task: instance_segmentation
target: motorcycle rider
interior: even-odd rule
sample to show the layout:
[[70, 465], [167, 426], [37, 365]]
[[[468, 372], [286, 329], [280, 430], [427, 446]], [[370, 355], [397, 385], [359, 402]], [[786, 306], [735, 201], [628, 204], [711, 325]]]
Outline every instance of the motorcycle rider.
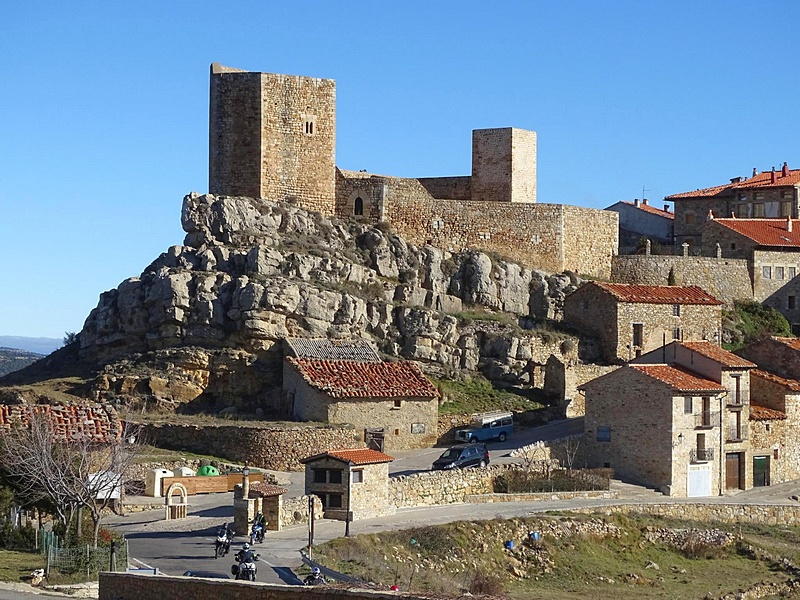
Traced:
[[253, 523], [251, 533], [251, 543], [259, 542], [263, 542], [264, 538], [264, 535], [267, 523], [264, 515], [260, 512], [258, 512], [255, 517]]
[[226, 521], [217, 530], [216, 534], [218, 540], [224, 540], [223, 544], [224, 554], [227, 555], [230, 549], [231, 542], [233, 537], [233, 533]]
[[250, 543], [244, 543], [241, 550], [236, 553], [235, 558], [238, 564], [232, 567], [232, 573], [236, 574], [236, 579], [247, 579], [248, 571], [252, 577], [255, 582], [256, 568], [255, 564], [258, 559], [258, 555], [250, 548]]
[[235, 556], [235, 560], [240, 563], [250, 563], [255, 562], [255, 552], [250, 549], [250, 544], [245, 542], [242, 547], [242, 549], [237, 552]]
[[314, 567], [310, 575], [306, 577], [303, 581], [304, 585], [314, 585], [327, 584], [326, 580], [318, 567]]

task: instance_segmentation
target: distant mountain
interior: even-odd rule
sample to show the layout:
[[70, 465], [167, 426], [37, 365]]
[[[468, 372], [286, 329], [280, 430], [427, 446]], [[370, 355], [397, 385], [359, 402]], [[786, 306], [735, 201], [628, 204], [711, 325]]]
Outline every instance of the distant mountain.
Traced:
[[23, 368], [44, 357], [44, 355], [23, 350], [11, 348], [0, 347], [0, 377]]
[[47, 355], [61, 347], [63, 344], [63, 339], [38, 337], [40, 338], [17, 336], [4, 336], [0, 335], [0, 347], [7, 349], [19, 349], [43, 355]]

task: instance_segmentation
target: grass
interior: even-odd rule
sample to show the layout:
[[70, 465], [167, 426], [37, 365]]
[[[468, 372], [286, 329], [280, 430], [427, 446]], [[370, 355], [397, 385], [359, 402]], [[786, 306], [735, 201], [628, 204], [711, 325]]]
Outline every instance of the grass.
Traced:
[[506, 410], [516, 412], [534, 411], [544, 408], [544, 399], [539, 390], [528, 390], [520, 391], [512, 389], [496, 389], [489, 380], [481, 377], [475, 377], [467, 380], [457, 381], [431, 378], [433, 382], [448, 401], [440, 406], [440, 414], [460, 415], [484, 412], [491, 410]]
[[19, 582], [28, 577], [33, 570], [45, 567], [45, 556], [37, 553], [22, 552], [7, 550], [0, 550], [0, 580], [5, 581]]
[[[688, 551], [645, 538], [648, 528], [705, 528], [697, 524], [644, 516], [569, 516], [451, 523], [446, 525], [339, 538], [315, 548], [315, 558], [327, 566], [385, 587], [397, 583], [403, 591], [454, 595], [467, 591], [475, 594], [482, 589], [514, 599], [545, 598], [559, 600], [579, 597], [614, 600], [649, 598], [716, 598], [748, 589], [756, 584], [784, 582], [794, 575], [781, 566], [779, 557], [794, 558], [800, 550], [800, 530], [794, 528], [762, 527], [754, 531], [743, 531], [741, 540], [724, 546], [706, 544], [699, 550], [695, 544]], [[527, 540], [527, 531], [542, 531], [539, 543]], [[515, 548], [510, 552], [503, 549], [504, 540], [515, 540]], [[566, 525], [582, 522], [586, 527], [571, 531]], [[731, 527], [728, 532], [738, 536], [738, 527]]]

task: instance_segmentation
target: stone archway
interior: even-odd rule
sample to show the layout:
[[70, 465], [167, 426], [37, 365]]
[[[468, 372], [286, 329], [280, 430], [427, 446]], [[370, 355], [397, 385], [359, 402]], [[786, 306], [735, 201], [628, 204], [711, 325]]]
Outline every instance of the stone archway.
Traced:
[[[188, 505], [188, 493], [186, 488], [182, 483], [176, 482], [170, 485], [166, 491], [165, 496], [165, 519], [170, 520], [186, 518]], [[175, 493], [177, 491], [178, 501], [175, 501]]]

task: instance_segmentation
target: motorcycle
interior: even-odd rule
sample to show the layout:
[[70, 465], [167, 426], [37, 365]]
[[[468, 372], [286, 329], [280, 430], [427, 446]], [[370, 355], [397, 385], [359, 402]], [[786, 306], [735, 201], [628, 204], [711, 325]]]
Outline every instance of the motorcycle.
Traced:
[[232, 565], [231, 570], [232, 575], [234, 575], [235, 580], [240, 580], [255, 581], [257, 570], [256, 563], [259, 559], [260, 555], [249, 552], [242, 554], [241, 552], [236, 555], [237, 564]]
[[256, 525], [254, 524], [251, 531], [250, 540], [250, 544], [259, 543], [263, 543], [264, 539], [264, 527], [261, 525]]
[[230, 530], [221, 529], [218, 530], [215, 542], [215, 559], [227, 555], [230, 549], [230, 545], [232, 540], [232, 536]]

